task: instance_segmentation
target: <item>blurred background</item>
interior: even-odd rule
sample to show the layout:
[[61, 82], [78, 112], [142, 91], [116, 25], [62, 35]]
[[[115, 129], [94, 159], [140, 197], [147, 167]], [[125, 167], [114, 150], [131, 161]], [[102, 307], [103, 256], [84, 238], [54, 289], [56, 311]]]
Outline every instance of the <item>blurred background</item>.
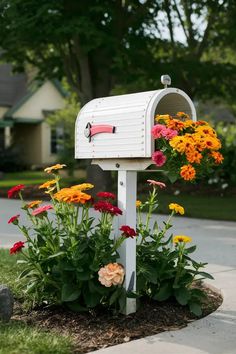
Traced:
[[74, 123], [80, 108], [90, 100], [97, 97], [163, 88], [159, 80], [162, 74], [170, 74], [173, 86], [183, 90], [193, 99], [199, 118], [211, 122], [222, 140], [224, 162], [204, 179], [191, 184], [182, 182], [171, 184], [161, 172], [139, 173], [138, 180], [139, 199], [143, 199], [148, 189], [145, 179], [152, 178], [166, 182], [169, 186], [160, 196], [160, 213], [166, 212], [169, 201], [185, 205], [187, 216], [236, 221], [235, 203], [236, 189], [236, 1], [192, 0], [85, 0], [0, 0], [0, 196], [5, 198], [7, 189], [19, 183], [27, 184], [25, 194], [28, 199], [42, 196], [38, 189], [38, 184], [46, 180], [42, 168], [57, 162], [64, 163], [69, 167], [64, 173], [64, 185], [86, 181], [96, 184], [97, 190], [116, 190], [116, 174], [105, 173], [97, 168], [90, 168], [88, 162], [74, 160]]

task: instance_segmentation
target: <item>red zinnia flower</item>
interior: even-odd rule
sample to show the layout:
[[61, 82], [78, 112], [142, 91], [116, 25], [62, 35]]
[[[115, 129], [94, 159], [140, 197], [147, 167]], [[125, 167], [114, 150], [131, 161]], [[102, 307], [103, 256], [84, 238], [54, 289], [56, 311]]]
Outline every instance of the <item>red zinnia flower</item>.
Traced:
[[20, 214], [13, 216], [8, 220], [8, 224], [13, 223], [14, 223], [16, 220], [18, 224], [18, 219], [20, 216]]
[[101, 200], [94, 204], [94, 209], [98, 211], [103, 212], [110, 213], [112, 215], [118, 215], [118, 214], [122, 215], [122, 211], [117, 207], [106, 201]]
[[98, 192], [97, 195], [97, 197], [101, 198], [110, 199], [116, 199], [116, 198], [115, 194], [108, 192]]
[[12, 248], [10, 248], [10, 254], [15, 254], [21, 251], [24, 246], [25, 242], [20, 241], [18, 242], [17, 242], [14, 244]]
[[53, 209], [53, 206], [49, 205], [46, 205], [35, 209], [32, 213], [33, 216], [35, 216], [45, 212], [51, 209]]
[[21, 190], [25, 188], [25, 185], [21, 184], [18, 185], [13, 187], [9, 190], [8, 191], [8, 198], [11, 198], [17, 195]]
[[135, 230], [127, 225], [122, 225], [124, 226], [121, 226], [119, 230], [120, 230], [122, 231], [122, 235], [127, 238], [132, 237], [130, 238], [135, 238], [133, 237], [137, 236], [137, 234]]

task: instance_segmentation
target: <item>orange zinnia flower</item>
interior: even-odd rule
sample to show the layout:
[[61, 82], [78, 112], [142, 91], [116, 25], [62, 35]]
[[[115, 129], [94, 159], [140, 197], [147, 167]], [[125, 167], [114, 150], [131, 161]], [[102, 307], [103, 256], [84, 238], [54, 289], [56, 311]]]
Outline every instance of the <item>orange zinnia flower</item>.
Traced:
[[190, 119], [189, 115], [183, 112], [177, 112], [176, 117], [177, 115], [178, 119], [189, 120]]
[[71, 189], [77, 190], [81, 190], [81, 191], [90, 189], [94, 188], [94, 185], [89, 183], [83, 183], [81, 184], [72, 186]]
[[200, 163], [203, 156], [202, 155], [202, 154], [197, 151], [190, 151], [188, 152], [187, 150], [186, 155], [186, 157], [188, 161], [188, 162], [192, 163], [196, 163], [198, 164]]
[[57, 180], [53, 179], [55, 180], [51, 180], [47, 181], [38, 187], [40, 189], [45, 189], [49, 188], [57, 183]]
[[185, 165], [181, 167], [180, 173], [181, 177], [185, 180], [193, 180], [195, 178], [196, 174], [196, 172], [193, 166], [189, 164], [190, 165]]
[[79, 190], [77, 190], [70, 188], [64, 188], [54, 194], [54, 197], [57, 201], [69, 203], [79, 203], [83, 204], [87, 201], [91, 199], [91, 196]]
[[49, 174], [53, 172], [54, 170], [55, 172], [53, 173], [57, 172], [57, 170], [61, 169], [67, 166], [64, 164], [57, 164], [52, 166], [51, 166], [44, 169], [44, 171], [48, 173]]
[[42, 200], [36, 200], [34, 201], [33, 201], [27, 204], [26, 207], [30, 209], [31, 208], [32, 210], [35, 206], [36, 207], [42, 203]]
[[212, 156], [216, 164], [219, 164], [223, 162], [224, 158], [222, 154], [216, 151], [212, 151], [210, 155]]
[[171, 119], [171, 120], [167, 122], [167, 127], [171, 129], [179, 131], [183, 130], [185, 126], [184, 124], [185, 123], [177, 119]]

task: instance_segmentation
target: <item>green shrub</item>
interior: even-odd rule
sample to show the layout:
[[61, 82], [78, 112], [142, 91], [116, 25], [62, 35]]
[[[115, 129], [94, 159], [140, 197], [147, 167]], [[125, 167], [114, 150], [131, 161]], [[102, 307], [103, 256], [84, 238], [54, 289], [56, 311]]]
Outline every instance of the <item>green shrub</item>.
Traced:
[[[158, 185], [153, 181], [153, 188], [146, 203], [141, 204], [138, 208], [138, 232], [141, 236], [141, 242], [137, 244], [137, 293], [139, 297], [145, 295], [155, 300], [164, 301], [174, 296], [181, 305], [188, 305], [191, 311], [197, 315], [201, 315], [201, 303], [205, 296], [204, 292], [193, 286], [196, 279], [200, 280], [205, 278], [214, 279], [211, 275], [201, 270], [207, 263], [198, 263], [189, 256], [196, 250], [196, 246], [186, 247], [187, 243], [191, 242], [191, 238], [184, 235], [166, 236], [167, 232], [171, 227], [171, 219], [173, 215], [177, 213], [184, 214], [184, 208], [178, 204], [170, 203], [169, 208], [173, 210], [162, 228], [155, 222], [153, 228], [149, 227], [151, 214], [158, 207], [157, 192]], [[141, 211], [144, 207], [148, 207], [148, 211], [145, 222], [142, 220]]]

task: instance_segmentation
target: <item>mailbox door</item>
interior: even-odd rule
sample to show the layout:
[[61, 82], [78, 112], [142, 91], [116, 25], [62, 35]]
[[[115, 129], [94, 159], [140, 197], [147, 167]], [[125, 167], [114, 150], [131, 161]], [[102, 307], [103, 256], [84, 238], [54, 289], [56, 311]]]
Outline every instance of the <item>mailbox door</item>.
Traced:
[[146, 157], [146, 112], [148, 104], [153, 96], [155, 95], [156, 91], [150, 91], [142, 93], [115, 96], [93, 100], [84, 106], [80, 112], [77, 119], [75, 137], [76, 146], [75, 157], [80, 158], [140, 158]]

